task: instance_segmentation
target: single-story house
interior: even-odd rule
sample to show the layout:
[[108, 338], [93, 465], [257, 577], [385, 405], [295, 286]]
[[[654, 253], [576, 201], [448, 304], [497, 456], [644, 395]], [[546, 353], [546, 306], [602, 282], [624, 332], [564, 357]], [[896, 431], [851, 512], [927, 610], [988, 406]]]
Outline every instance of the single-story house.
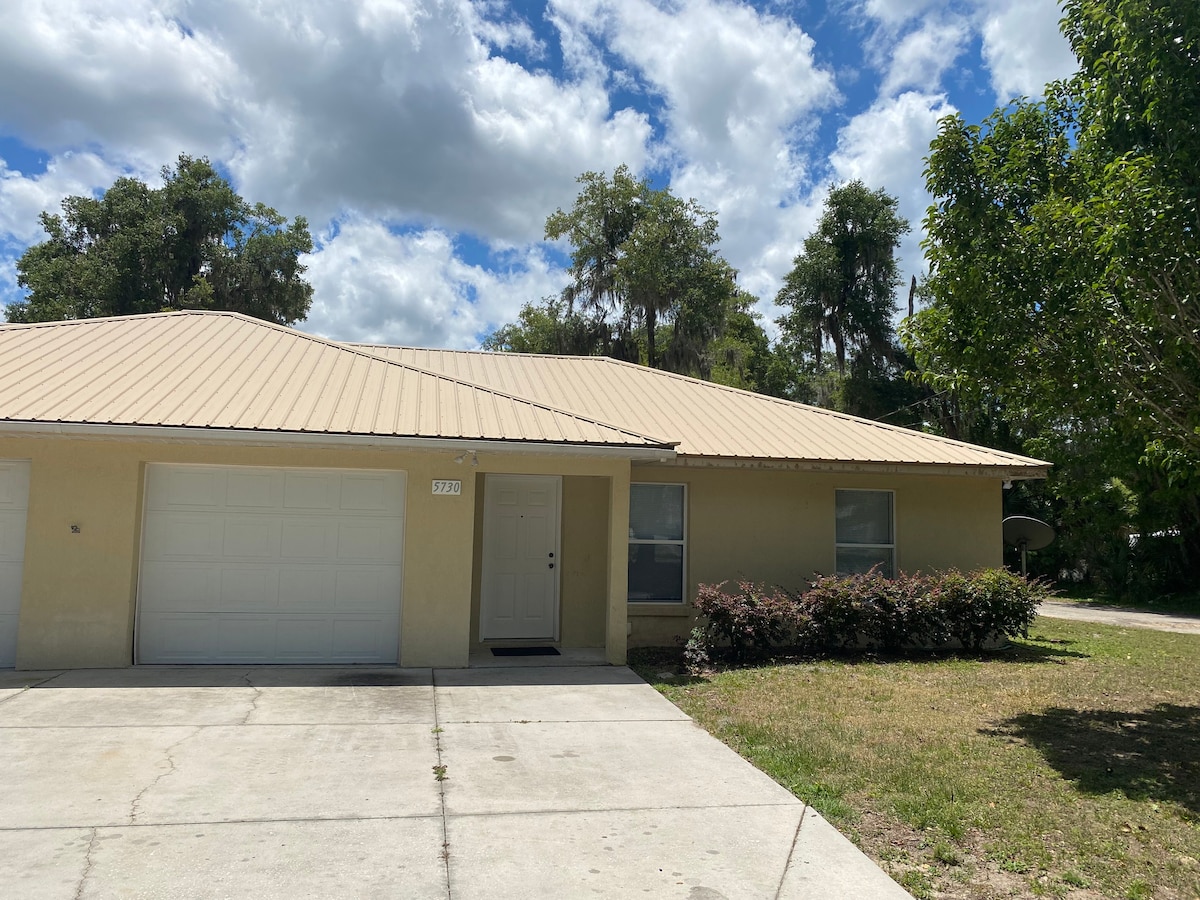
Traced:
[[598, 649], [609, 662], [623, 663], [628, 646], [668, 643], [689, 630], [697, 584], [744, 577], [798, 587], [815, 572], [999, 566], [1003, 482], [1046, 476], [1044, 462], [607, 359], [428, 350], [337, 343], [232, 313], [181, 312], [0, 327], [0, 666], [34, 669], [193, 663], [379, 664], [461, 666], [487, 647], [536, 645]]

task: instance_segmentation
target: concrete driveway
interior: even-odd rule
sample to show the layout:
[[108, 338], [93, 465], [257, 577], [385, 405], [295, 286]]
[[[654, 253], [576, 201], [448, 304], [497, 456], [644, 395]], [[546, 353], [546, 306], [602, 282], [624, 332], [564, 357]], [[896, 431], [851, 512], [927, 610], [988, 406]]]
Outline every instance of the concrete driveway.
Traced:
[[690, 898], [903, 898], [909, 896], [814, 812], [709, 735], [625, 667], [534, 667], [465, 670], [186, 668], [0, 674], [0, 896], [18, 898], [440, 898], [619, 897]]
[[1038, 611], [1041, 616], [1125, 627], [1145, 628], [1173, 632], [1200, 634], [1200, 617], [1151, 611], [1135, 608], [1096, 605], [1058, 601], [1042, 601]]

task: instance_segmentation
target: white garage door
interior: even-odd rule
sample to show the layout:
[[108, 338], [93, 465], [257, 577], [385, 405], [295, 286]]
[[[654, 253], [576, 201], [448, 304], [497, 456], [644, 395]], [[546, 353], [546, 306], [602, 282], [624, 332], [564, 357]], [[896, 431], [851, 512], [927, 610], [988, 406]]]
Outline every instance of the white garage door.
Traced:
[[0, 460], [0, 667], [11, 667], [15, 665], [18, 621], [21, 597], [30, 465], [28, 461]]
[[398, 654], [405, 474], [391, 471], [150, 465], [147, 472], [137, 644], [139, 663], [396, 663]]

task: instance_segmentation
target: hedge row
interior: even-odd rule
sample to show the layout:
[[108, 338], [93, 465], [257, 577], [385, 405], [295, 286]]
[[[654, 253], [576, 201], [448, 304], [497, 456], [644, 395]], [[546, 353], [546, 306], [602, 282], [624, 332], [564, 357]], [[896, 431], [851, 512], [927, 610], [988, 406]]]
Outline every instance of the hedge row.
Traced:
[[726, 590], [727, 583], [701, 585], [694, 605], [701, 616], [688, 641], [685, 656], [692, 665], [703, 665], [724, 651], [738, 661], [786, 647], [810, 653], [857, 648], [888, 650], [958, 646], [978, 651], [994, 640], [1026, 634], [1040, 602], [1050, 593], [1042, 582], [1030, 581], [1001, 569], [985, 569], [965, 574], [955, 570], [888, 578], [875, 572], [860, 575], [820, 577], [799, 594], [747, 581], [738, 581], [736, 590]]

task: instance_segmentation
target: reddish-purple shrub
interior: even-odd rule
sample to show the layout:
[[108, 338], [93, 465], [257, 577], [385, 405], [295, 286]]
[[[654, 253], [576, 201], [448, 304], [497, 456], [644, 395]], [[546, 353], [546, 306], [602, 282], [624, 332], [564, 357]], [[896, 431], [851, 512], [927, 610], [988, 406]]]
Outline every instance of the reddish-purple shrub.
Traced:
[[714, 585], [700, 584], [694, 605], [703, 620], [693, 631], [684, 654], [693, 666], [707, 662], [715, 648], [723, 646], [736, 661], [744, 660], [754, 653], [785, 645], [798, 629], [798, 605], [795, 597], [780, 588], [739, 580], [736, 591], [724, 591], [727, 581]]
[[992, 640], [1026, 634], [1040, 602], [1050, 593], [1044, 583], [1028, 580], [1001, 569], [983, 569], [967, 574], [954, 570], [886, 578], [875, 570], [866, 574], [817, 577], [799, 597], [782, 589], [739, 580], [736, 591], [725, 591], [726, 583], [700, 586], [694, 606], [701, 615], [684, 654], [692, 666], [705, 665], [717, 651], [725, 650], [737, 661], [784, 646], [797, 646], [812, 651], [869, 648], [894, 651], [914, 647], [935, 648], [957, 641], [964, 648], [980, 651]]

